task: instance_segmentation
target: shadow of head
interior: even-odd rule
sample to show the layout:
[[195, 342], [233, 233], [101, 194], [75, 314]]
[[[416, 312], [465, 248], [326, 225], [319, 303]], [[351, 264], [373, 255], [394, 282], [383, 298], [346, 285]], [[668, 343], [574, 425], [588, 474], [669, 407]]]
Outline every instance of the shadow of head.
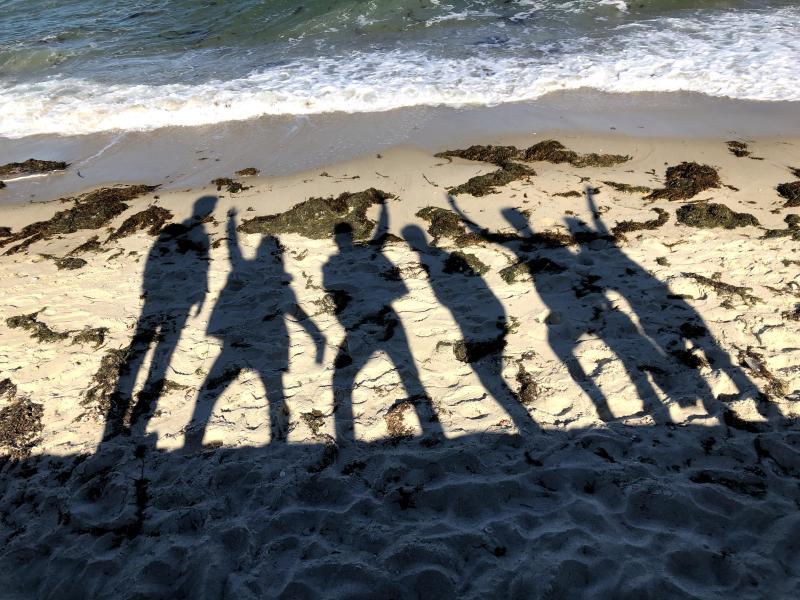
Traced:
[[412, 249], [418, 252], [425, 251], [429, 247], [425, 233], [421, 227], [414, 225], [408, 225], [403, 228], [401, 234], [411, 248]]
[[334, 229], [334, 239], [340, 250], [345, 250], [353, 247], [353, 228], [349, 223], [343, 222], [337, 224]]
[[262, 237], [257, 250], [257, 257], [260, 259], [265, 259], [270, 256], [275, 257], [276, 262], [282, 261], [283, 255], [283, 248], [277, 237], [270, 235]]
[[218, 199], [216, 196], [202, 196], [195, 201], [193, 208], [193, 217], [200, 219], [207, 217], [213, 212], [216, 207]]

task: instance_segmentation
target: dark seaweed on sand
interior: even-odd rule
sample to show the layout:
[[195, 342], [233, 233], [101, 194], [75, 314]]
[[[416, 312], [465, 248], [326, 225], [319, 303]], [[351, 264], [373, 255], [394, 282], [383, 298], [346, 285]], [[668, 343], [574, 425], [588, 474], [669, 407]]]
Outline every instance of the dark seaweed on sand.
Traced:
[[234, 173], [238, 176], [256, 176], [260, 174], [260, 170], [254, 167], [248, 167], [237, 171]]
[[221, 191], [224, 186], [229, 193], [237, 193], [244, 190], [250, 189], [251, 186], [246, 186], [241, 183], [234, 180], [230, 178], [218, 178], [211, 181], [211, 184], [216, 186], [217, 191]]
[[479, 276], [488, 272], [489, 268], [479, 259], [475, 255], [458, 251], [454, 251], [449, 254], [444, 264], [443, 269], [444, 273], [452, 274], [457, 273], [469, 276]]
[[547, 258], [542, 257], [538, 257], [530, 260], [518, 262], [499, 271], [500, 276], [506, 283], [510, 284], [529, 275], [534, 275], [540, 273], [562, 273], [567, 268]]
[[156, 206], [151, 206], [146, 209], [135, 214], [125, 219], [118, 229], [110, 236], [109, 240], [115, 240], [132, 235], [138, 231], [147, 230], [148, 235], [155, 236], [159, 234], [165, 223], [174, 216], [169, 210]]
[[750, 293], [753, 288], [742, 286], [737, 286], [720, 281], [701, 275], [694, 273], [684, 272], [683, 275], [693, 279], [701, 284], [711, 288], [720, 295], [729, 298], [735, 295], [748, 304], [754, 304], [762, 300]]
[[524, 151], [523, 158], [527, 161], [544, 161], [558, 164], [567, 163], [579, 168], [588, 167], [610, 167], [628, 161], [632, 157], [625, 155], [587, 153], [589, 154], [580, 154], [568, 149], [556, 140], [546, 140], [531, 146]]
[[76, 270], [82, 268], [88, 264], [87, 261], [81, 258], [66, 256], [68, 257], [55, 258], [55, 264], [58, 270]]
[[69, 333], [57, 332], [53, 330], [43, 322], [38, 320], [38, 315], [45, 310], [44, 308], [33, 313], [8, 317], [5, 324], [10, 328], [19, 328], [28, 331], [33, 339], [41, 343], [51, 343], [63, 340], [69, 337]]
[[43, 429], [42, 420], [44, 411], [42, 405], [34, 403], [27, 397], [18, 397], [17, 388], [9, 378], [0, 380], [0, 397], [4, 397], [11, 402], [0, 410], [0, 451], [13, 459], [23, 459], [30, 455], [31, 450], [41, 441], [39, 435]]
[[678, 222], [696, 228], [720, 228], [731, 229], [748, 226], [759, 226], [759, 221], [752, 214], [735, 212], [723, 204], [702, 202], [694, 204], [687, 204], [680, 207], [676, 212]]
[[62, 161], [52, 161], [40, 160], [31, 158], [23, 162], [10, 163], [0, 166], [0, 176], [36, 174], [59, 170], [64, 170], [70, 165]]
[[57, 235], [73, 233], [80, 230], [94, 230], [105, 226], [116, 217], [129, 208], [127, 201], [155, 190], [159, 186], [137, 185], [100, 189], [86, 194], [75, 200], [73, 207], [58, 212], [48, 220], [31, 224], [10, 236], [0, 240], [0, 247], [16, 242], [23, 241], [9, 250], [5, 254], [11, 254], [24, 250], [36, 241], [49, 239]]
[[243, 233], [259, 233], [273, 235], [295, 233], [311, 239], [330, 239], [337, 224], [348, 223], [352, 228], [354, 240], [363, 240], [369, 237], [377, 223], [366, 217], [367, 210], [373, 205], [380, 204], [394, 196], [374, 188], [370, 188], [361, 192], [353, 193], [343, 193], [337, 197], [319, 198], [311, 198], [282, 213], [245, 220], [236, 230]]
[[6, 184], [2, 181], [0, 181], [0, 189], [4, 189], [6, 186]]
[[737, 157], [745, 157], [750, 156], [751, 152], [748, 150], [748, 146], [746, 143], [738, 141], [727, 141], [726, 144], [730, 152]]
[[607, 185], [617, 191], [625, 193], [640, 193], [644, 194], [652, 192], [652, 189], [646, 186], [640, 186], [621, 183], [610, 181], [602, 181], [603, 184]]
[[470, 178], [466, 183], [450, 188], [449, 192], [454, 195], [457, 195], [466, 193], [476, 197], [481, 197], [494, 192], [496, 188], [506, 185], [511, 182], [536, 175], [535, 171], [521, 164], [513, 162], [508, 162], [502, 164], [500, 169], [487, 174], [480, 175]]
[[779, 184], [776, 189], [780, 196], [786, 199], [784, 206], [785, 207], [791, 208], [800, 206], [800, 180], [794, 182]]
[[713, 167], [692, 162], [683, 162], [676, 166], [669, 167], [666, 171], [665, 187], [654, 191], [645, 198], [654, 199], [682, 200], [688, 199], [707, 189], [720, 188], [721, 182], [717, 170]]
[[114, 393], [120, 376], [131, 351], [128, 347], [120, 349], [110, 349], [102, 357], [100, 366], [93, 376], [81, 405], [100, 415], [112, 414], [117, 405]]
[[616, 237], [624, 236], [624, 234], [642, 230], [653, 230], [661, 227], [667, 223], [669, 219], [669, 213], [663, 209], [657, 208], [651, 209], [657, 214], [657, 218], [643, 222], [629, 221], [624, 221], [620, 222], [611, 229], [611, 233]]

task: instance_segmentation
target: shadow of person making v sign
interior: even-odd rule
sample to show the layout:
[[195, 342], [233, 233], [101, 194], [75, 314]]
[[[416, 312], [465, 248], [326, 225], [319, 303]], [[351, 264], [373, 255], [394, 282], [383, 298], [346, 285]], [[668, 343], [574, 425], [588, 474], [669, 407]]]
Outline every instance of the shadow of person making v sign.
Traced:
[[444, 435], [437, 416], [421, 382], [402, 322], [391, 304], [409, 292], [394, 265], [383, 253], [388, 227], [387, 206], [382, 202], [379, 224], [372, 240], [365, 243], [354, 243], [352, 227], [347, 223], [340, 223], [335, 230], [335, 239], [339, 252], [332, 256], [323, 268], [323, 286], [335, 301], [335, 313], [346, 332], [334, 363], [333, 387], [337, 442], [341, 444], [353, 443], [355, 438], [352, 401], [356, 377], [375, 352], [383, 350], [393, 362], [408, 396], [405, 400], [414, 406], [424, 434], [438, 437]]
[[474, 271], [460, 255], [429, 246], [424, 230], [414, 224], [403, 228], [403, 236], [411, 248], [418, 253], [421, 264], [428, 274], [429, 283], [439, 303], [448, 309], [461, 331], [464, 355], [461, 359], [469, 363], [484, 387], [500, 404], [511, 418], [520, 433], [532, 432], [535, 427], [533, 419], [503, 378], [502, 373], [503, 350], [506, 346], [507, 323], [505, 309], [480, 274]]
[[[196, 316], [202, 308], [207, 292], [209, 261], [209, 236], [203, 224], [216, 208], [216, 196], [203, 196], [195, 202], [192, 216], [180, 223], [172, 223], [163, 228], [148, 255], [143, 277], [142, 294], [144, 301], [126, 359], [119, 370], [120, 375], [105, 422], [104, 440], [121, 433], [129, 433], [133, 424], [140, 420], [141, 432], [145, 431], [147, 422], [164, 387], [166, 374], [183, 329], [194, 307]], [[155, 346], [146, 379], [134, 404], [133, 389], [147, 353], [155, 341]]]
[[214, 405], [225, 390], [245, 368], [257, 372], [265, 389], [269, 408], [270, 443], [286, 442], [290, 417], [284, 401], [283, 374], [289, 367], [289, 335], [285, 318], [292, 313], [316, 344], [316, 361], [321, 364], [324, 354], [324, 336], [316, 325], [296, 302], [296, 298], [290, 286], [291, 276], [284, 270], [283, 249], [276, 237], [267, 235], [261, 240], [254, 258], [249, 260], [243, 257], [236, 234], [235, 209], [228, 212], [227, 245], [231, 267], [228, 277], [210, 317], [207, 332], [222, 341], [223, 347], [199, 391], [191, 423], [187, 429], [185, 447], [191, 450], [200, 448]]

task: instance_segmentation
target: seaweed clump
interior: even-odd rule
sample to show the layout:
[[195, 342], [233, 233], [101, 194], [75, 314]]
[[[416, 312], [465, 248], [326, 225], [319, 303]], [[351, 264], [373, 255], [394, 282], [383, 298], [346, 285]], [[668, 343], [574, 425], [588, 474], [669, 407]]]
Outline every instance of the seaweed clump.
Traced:
[[80, 331], [73, 337], [72, 344], [93, 344], [95, 349], [96, 349], [103, 345], [105, 341], [105, 337], [108, 332], [108, 328], [104, 327], [92, 328], [87, 327]]
[[663, 209], [657, 208], [651, 209], [656, 212], [657, 218], [642, 222], [630, 221], [623, 221], [618, 223], [611, 229], [611, 233], [616, 237], [624, 237], [624, 234], [642, 230], [653, 230], [661, 227], [667, 223], [669, 219], [669, 213]]
[[610, 181], [602, 181], [603, 184], [607, 185], [613, 189], [620, 192], [633, 194], [636, 193], [642, 193], [644, 194], [652, 192], [652, 189], [646, 186], [640, 186], [627, 184]]
[[514, 146], [474, 145], [466, 149], [445, 151], [434, 155], [439, 158], [447, 158], [456, 157], [468, 160], [491, 163], [500, 166], [506, 163], [510, 160], [522, 158], [523, 153]]
[[722, 296], [728, 298], [736, 296], [748, 304], [755, 304], [761, 300], [750, 293], [753, 288], [742, 286], [737, 286], [713, 279], [699, 274], [684, 272], [683, 275], [693, 279], [702, 285], [709, 287]]
[[310, 239], [323, 239], [332, 237], [336, 224], [345, 223], [351, 225], [354, 240], [363, 240], [369, 237], [375, 226], [375, 222], [367, 218], [366, 212], [373, 205], [382, 203], [393, 196], [385, 192], [372, 188], [356, 193], [343, 193], [337, 197], [319, 198], [311, 198], [282, 213], [245, 220], [236, 230], [245, 233], [256, 233], [276, 235], [294, 233]]
[[57, 235], [68, 234], [81, 230], [98, 229], [106, 225], [113, 219], [129, 208], [127, 201], [154, 190], [158, 186], [140, 185], [132, 185], [122, 187], [98, 189], [75, 200], [74, 207], [58, 212], [50, 219], [28, 225], [15, 234], [0, 240], [0, 247], [19, 241], [23, 242], [9, 250], [5, 254], [12, 254], [25, 249], [36, 241], [48, 239]]
[[415, 216], [423, 219], [429, 223], [427, 231], [433, 238], [433, 246], [438, 245], [443, 238], [452, 238], [457, 246], [462, 247], [480, 244], [483, 240], [483, 236], [479, 234], [467, 232], [460, 218], [457, 214], [450, 210], [437, 207], [428, 206], [418, 211]]
[[504, 332], [501, 335], [493, 339], [487, 340], [469, 340], [471, 341], [460, 340], [453, 345], [454, 354], [456, 359], [464, 363], [475, 363], [487, 356], [495, 354], [502, 351], [506, 347], [507, 343]]
[[450, 274], [458, 273], [468, 276], [479, 276], [488, 272], [489, 268], [479, 259], [475, 255], [458, 251], [449, 254], [443, 266], [443, 272]]
[[546, 140], [531, 146], [525, 150], [523, 156], [526, 161], [543, 161], [557, 164], [562, 163], [568, 163], [578, 168], [589, 167], [610, 167], [630, 160], [630, 156], [610, 154], [599, 154], [595, 153], [581, 154], [568, 149], [556, 140]]
[[43, 322], [37, 319], [38, 315], [45, 310], [44, 308], [36, 312], [24, 315], [11, 316], [6, 319], [6, 325], [10, 328], [19, 328], [30, 332], [30, 336], [37, 341], [41, 343], [52, 343], [66, 339], [69, 335], [68, 333], [58, 332], [51, 329]]
[[4, 189], [6, 186], [6, 184], [2, 181], [0, 181], [0, 189]]
[[727, 141], [726, 144], [730, 152], [737, 157], [748, 157], [752, 153], [748, 150], [748, 146], [746, 143], [738, 141]]
[[758, 226], [759, 222], [756, 217], [748, 213], [738, 213], [733, 211], [725, 205], [716, 203], [699, 203], [695, 204], [685, 204], [676, 211], [677, 221], [688, 226], [698, 228], [718, 228], [733, 229], [748, 226]]
[[166, 222], [174, 216], [169, 210], [156, 206], [151, 206], [146, 209], [135, 214], [125, 219], [118, 229], [110, 236], [109, 240], [115, 240], [132, 235], [138, 231], [147, 230], [148, 235], [155, 236], [160, 232]]
[[560, 273], [566, 270], [565, 267], [545, 257], [538, 257], [527, 261], [521, 261], [500, 270], [499, 275], [507, 284], [511, 284], [528, 275], [532, 276], [539, 273]]
[[251, 186], [246, 186], [241, 183], [234, 180], [230, 178], [218, 178], [211, 181], [211, 184], [216, 186], [216, 191], [221, 191], [224, 186], [229, 193], [237, 193], [244, 190], [250, 189]]
[[7, 378], [0, 381], [0, 397], [6, 397], [10, 402], [0, 410], [0, 448], [2, 452], [14, 460], [24, 459], [30, 455], [31, 451], [41, 440], [39, 435], [43, 429], [42, 420], [44, 412], [42, 405], [32, 402], [28, 397], [17, 397], [17, 387]]
[[449, 192], [454, 195], [467, 193], [478, 198], [495, 192], [497, 187], [501, 187], [513, 181], [536, 175], [535, 171], [521, 164], [513, 162], [506, 162], [501, 164], [499, 169], [490, 173], [485, 174], [472, 177], [466, 183], [450, 188]]
[[86, 260], [77, 257], [68, 256], [55, 259], [55, 264], [58, 270], [76, 270], [82, 268], [88, 264]]
[[92, 378], [90, 385], [85, 394], [84, 400], [81, 401], [81, 405], [101, 415], [107, 415], [116, 422], [115, 412], [120, 412], [115, 391], [120, 376], [125, 366], [130, 352], [129, 348], [109, 349], [102, 358], [100, 366]]
[[800, 180], [794, 182], [779, 184], [776, 189], [780, 196], [787, 200], [783, 207], [792, 208], [800, 206]]
[[52, 161], [40, 160], [31, 158], [23, 162], [18, 162], [10, 163], [0, 166], [0, 175], [4, 176], [23, 175], [44, 173], [57, 170], [64, 170], [70, 165], [62, 161]]
[[671, 201], [688, 199], [707, 189], [720, 188], [721, 182], [717, 170], [709, 165], [703, 165], [693, 162], [683, 162], [678, 165], [667, 168], [666, 175], [665, 187], [654, 191], [645, 198], [650, 199], [666, 199]]
[[254, 167], [248, 167], [237, 171], [234, 173], [238, 176], [256, 176], [260, 174], [260, 170]]
[[800, 240], [800, 215], [796, 214], [789, 214], [784, 217], [784, 222], [788, 224], [786, 229], [768, 229], [764, 234], [763, 239], [769, 239], [785, 237], [792, 237], [795, 241]]

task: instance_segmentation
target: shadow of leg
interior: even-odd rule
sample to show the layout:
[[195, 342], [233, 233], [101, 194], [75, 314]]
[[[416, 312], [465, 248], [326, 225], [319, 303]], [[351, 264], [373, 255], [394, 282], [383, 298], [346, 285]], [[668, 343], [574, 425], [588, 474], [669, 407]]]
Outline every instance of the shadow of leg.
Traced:
[[527, 410], [519, 401], [517, 396], [509, 386], [502, 376], [502, 354], [490, 354], [471, 364], [474, 371], [484, 387], [501, 406], [511, 419], [520, 434], [524, 435], [532, 433], [538, 429], [535, 423]]
[[288, 408], [285, 401], [282, 373], [272, 373], [261, 378], [266, 391], [269, 409], [270, 433], [270, 443], [286, 443], [289, 427], [289, 417]]
[[224, 349], [211, 369], [198, 394], [192, 417], [186, 432], [184, 448], [191, 450], [202, 447], [202, 441], [215, 404], [225, 390], [241, 371], [239, 366], [225, 367], [230, 362]]

